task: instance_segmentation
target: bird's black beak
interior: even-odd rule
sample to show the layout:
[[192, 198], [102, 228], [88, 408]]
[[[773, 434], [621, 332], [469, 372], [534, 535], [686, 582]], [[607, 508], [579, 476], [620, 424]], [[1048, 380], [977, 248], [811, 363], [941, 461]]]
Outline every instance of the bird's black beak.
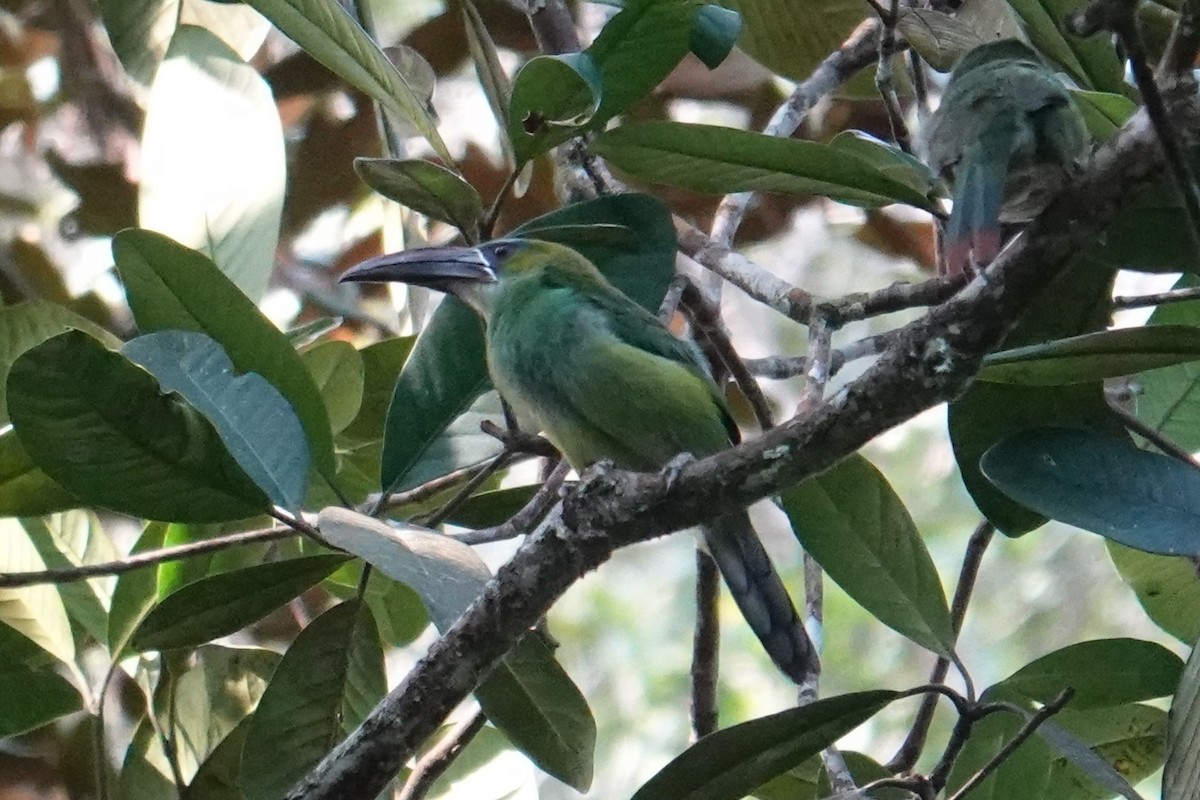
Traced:
[[445, 291], [454, 283], [491, 283], [496, 281], [496, 274], [484, 255], [479, 249], [471, 247], [433, 247], [408, 250], [376, 257], [353, 266], [339, 277], [339, 282], [400, 282]]

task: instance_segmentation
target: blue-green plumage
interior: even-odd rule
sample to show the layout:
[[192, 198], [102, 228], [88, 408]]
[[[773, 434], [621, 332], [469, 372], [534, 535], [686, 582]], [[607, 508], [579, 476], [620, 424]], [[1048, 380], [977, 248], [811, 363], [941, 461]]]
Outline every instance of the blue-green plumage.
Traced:
[[[578, 470], [604, 459], [631, 471], [657, 471], [682, 452], [705, 457], [737, 441], [737, 430], [696, 346], [674, 337], [657, 319], [612, 286], [590, 262], [568, 247], [544, 242], [502, 240], [477, 248], [430, 249], [386, 256], [356, 267], [342, 277], [354, 280], [405, 280], [452, 292], [476, 309], [487, 322], [488, 368], [496, 386], [524, 426], [542, 431]], [[799, 683], [816, 668], [812, 647], [787, 593], [742, 509], [720, 513], [704, 527], [705, 541], [741, 610], [778, 667]], [[464, 265], [475, 267], [475, 276], [464, 277]]]

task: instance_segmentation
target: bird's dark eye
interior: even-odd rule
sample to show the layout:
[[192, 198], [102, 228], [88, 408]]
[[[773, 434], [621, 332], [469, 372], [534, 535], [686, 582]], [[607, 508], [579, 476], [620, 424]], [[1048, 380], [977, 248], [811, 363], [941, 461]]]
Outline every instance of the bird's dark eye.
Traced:
[[510, 249], [508, 245], [502, 245], [504, 244], [495, 246], [492, 252], [497, 259], [503, 259], [509, 255]]

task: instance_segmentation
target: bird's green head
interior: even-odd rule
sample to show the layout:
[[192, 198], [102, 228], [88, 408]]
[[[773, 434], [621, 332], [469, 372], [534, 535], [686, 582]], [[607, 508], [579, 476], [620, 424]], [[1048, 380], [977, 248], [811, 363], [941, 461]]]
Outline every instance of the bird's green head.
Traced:
[[525, 279], [535, 278], [547, 270], [571, 274], [584, 281], [598, 279], [595, 267], [581, 255], [561, 244], [529, 239], [508, 238], [495, 240], [475, 247], [464, 246], [419, 248], [380, 256], [356, 265], [341, 275], [338, 282], [400, 282], [429, 288], [458, 296], [486, 318], [499, 292]]

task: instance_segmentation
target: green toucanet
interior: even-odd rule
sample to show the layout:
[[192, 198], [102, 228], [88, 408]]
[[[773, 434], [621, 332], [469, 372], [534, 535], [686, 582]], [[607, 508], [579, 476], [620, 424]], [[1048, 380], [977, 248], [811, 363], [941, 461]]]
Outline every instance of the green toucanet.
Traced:
[[[488, 368], [495, 385], [523, 425], [543, 432], [578, 470], [606, 459], [627, 470], [656, 471], [684, 452], [700, 457], [722, 450], [738, 440], [738, 432], [696, 346], [677, 338], [653, 315], [615, 288], [590, 261], [565, 245], [508, 238], [476, 247], [425, 248], [381, 256], [353, 267], [340, 277], [342, 281], [404, 282], [454, 294], [485, 319]], [[705, 541], [741, 611], [778, 667], [798, 684], [816, 670], [815, 652], [784, 586], [752, 528], [746, 510], [724, 509], [703, 527]]]
[[1001, 243], [1000, 221], [1014, 222], [1030, 220], [1086, 159], [1090, 142], [1086, 127], [1064, 84], [1026, 44], [1014, 39], [1005, 39], [978, 46], [967, 53], [953, 70], [938, 109], [921, 130], [921, 143], [930, 166], [954, 183], [953, 208], [945, 235], [945, 264], [948, 274], [957, 274], [968, 266], [972, 252], [976, 263], [984, 266], [997, 256]]

